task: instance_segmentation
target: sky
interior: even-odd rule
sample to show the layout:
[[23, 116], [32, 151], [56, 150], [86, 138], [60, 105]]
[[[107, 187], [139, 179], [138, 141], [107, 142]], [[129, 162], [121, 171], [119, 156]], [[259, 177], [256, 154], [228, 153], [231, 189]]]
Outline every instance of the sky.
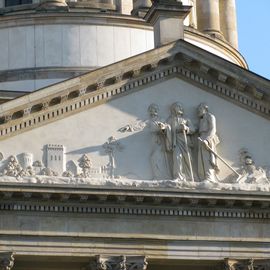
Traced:
[[238, 29], [239, 51], [245, 58], [249, 66], [250, 70], [270, 80], [270, 0], [236, 0], [237, 7]]

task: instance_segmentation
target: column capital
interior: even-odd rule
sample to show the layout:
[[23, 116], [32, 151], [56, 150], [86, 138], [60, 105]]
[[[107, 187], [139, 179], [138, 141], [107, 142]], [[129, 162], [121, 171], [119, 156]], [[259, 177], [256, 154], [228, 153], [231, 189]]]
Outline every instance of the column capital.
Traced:
[[14, 264], [14, 254], [11, 252], [1, 252], [0, 255], [0, 270], [11, 270], [13, 268]]
[[86, 268], [86, 270], [138, 270], [147, 270], [148, 263], [147, 262], [145, 257], [141, 256], [123, 256], [125, 255], [119, 256], [102, 256], [98, 255], [93, 262], [92, 260]]
[[232, 259], [226, 258], [224, 261], [224, 270], [270, 270], [270, 259], [248, 259], [242, 260]]

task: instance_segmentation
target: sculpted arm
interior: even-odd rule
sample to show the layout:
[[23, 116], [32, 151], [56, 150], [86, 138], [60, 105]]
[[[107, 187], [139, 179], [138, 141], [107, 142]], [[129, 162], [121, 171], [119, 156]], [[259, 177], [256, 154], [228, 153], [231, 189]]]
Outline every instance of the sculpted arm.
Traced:
[[187, 134], [193, 134], [196, 130], [193, 124], [190, 120], [191, 119], [187, 119], [187, 124], [186, 122], [187, 130]]

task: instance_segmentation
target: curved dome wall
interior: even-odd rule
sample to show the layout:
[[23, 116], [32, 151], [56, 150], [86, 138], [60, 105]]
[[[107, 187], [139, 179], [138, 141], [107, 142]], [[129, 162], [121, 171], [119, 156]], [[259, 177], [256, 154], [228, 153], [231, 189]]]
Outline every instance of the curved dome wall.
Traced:
[[110, 64], [153, 48], [153, 34], [151, 30], [105, 25], [85, 25], [59, 24], [57, 25], [38, 25], [15, 27], [0, 29], [0, 70], [4, 70], [40, 67], [80, 67], [95, 68]]
[[[154, 46], [153, 31], [149, 26], [136, 24], [132, 23], [132, 21], [128, 24], [107, 22], [100, 24], [92, 19], [91, 25], [81, 19], [81, 22], [72, 23], [72, 20], [68, 23], [59, 18], [58, 23], [47, 24], [42, 20], [40, 23], [38, 18], [35, 18], [32, 25], [21, 25], [9, 27], [3, 27], [0, 30], [0, 73], [6, 80], [2, 81], [0, 76], [0, 89], [7, 90], [15, 90], [30, 91], [71, 77], [90, 70], [107, 65], [152, 49]], [[19, 90], [17, 81], [21, 81]]]
[[[40, 10], [40, 3], [52, 3], [46, 0], [33, 0], [31, 5], [0, 8], [0, 90], [32, 91], [67, 79], [97, 68], [104, 66], [138, 54], [154, 48], [154, 37], [153, 28], [142, 18], [152, 4], [150, 0], [121, 0], [66, 1], [68, 6], [45, 10]], [[228, 24], [222, 9], [226, 8], [235, 11], [234, 6], [235, 0], [214, 0], [221, 7], [220, 14], [211, 13], [211, 0], [183, 0], [183, 3], [194, 7], [185, 21], [185, 28], [184, 39], [191, 43], [238, 65], [247, 68], [245, 60], [229, 40], [236, 37], [233, 31], [229, 31], [228, 38], [222, 35], [221, 29], [213, 29], [209, 32], [207, 28], [213, 19], [219, 22], [224, 29], [234, 29], [235, 25]], [[205, 13], [203, 19], [197, 14], [201, 7], [205, 8]], [[133, 7], [132, 16], [128, 14]], [[119, 7], [116, 3], [122, 3]]]

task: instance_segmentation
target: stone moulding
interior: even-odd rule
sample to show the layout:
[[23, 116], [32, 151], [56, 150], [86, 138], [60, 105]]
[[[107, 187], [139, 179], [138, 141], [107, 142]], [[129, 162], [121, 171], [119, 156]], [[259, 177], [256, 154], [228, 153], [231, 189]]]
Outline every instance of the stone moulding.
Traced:
[[[121, 75], [116, 67], [119, 63], [103, 68], [97, 70], [81, 76], [52, 86], [6, 103], [0, 106], [0, 139], [3, 139], [76, 113], [100, 104], [104, 103], [109, 100], [131, 92], [140, 90], [144, 86], [174, 77], [179, 77], [229, 101], [233, 102], [242, 107], [266, 118], [270, 120], [270, 105], [268, 100], [270, 92], [265, 85], [264, 80], [261, 84], [262, 91], [258, 88], [260, 85], [252, 79], [243, 81], [239, 77], [233, 77], [232, 72], [221, 71], [216, 67], [212, 67], [202, 60], [200, 61], [189, 55], [190, 51], [183, 50], [173, 44], [160, 48], [160, 55], [158, 59], [154, 53], [156, 50], [144, 53], [146, 54], [154, 54], [145, 59], [141, 59], [145, 54], [142, 54], [123, 61], [128, 65], [129, 60], [133, 63], [130, 71], [122, 70]], [[48, 106], [44, 109], [43, 102], [46, 92]], [[68, 99], [60, 99], [64, 95], [68, 95]], [[182, 45], [187, 46], [184, 41], [178, 41]], [[28, 109], [30, 113], [26, 115], [23, 112]], [[84, 95], [80, 94], [82, 89], [84, 89]], [[103, 79], [95, 80], [102, 75]], [[151, 65], [154, 62], [159, 64]], [[190, 59], [188, 62], [184, 59]], [[117, 69], [117, 75], [114, 74]]]
[[[35, 24], [42, 25], [53, 21], [57, 23], [64, 24], [68, 24], [72, 23], [77, 24], [83, 24], [87, 25], [91, 24], [98, 25], [104, 25], [123, 26], [123, 27], [132, 25], [134, 27], [148, 30], [152, 30], [152, 27], [145, 23], [143, 19], [138, 18], [129, 16], [117, 15], [109, 13], [94, 13], [92, 14], [88, 12], [84, 13], [75, 11], [76, 12], [61, 12], [61, 14], [58, 12], [54, 12], [46, 13], [48, 12], [40, 13], [36, 13], [35, 11], [32, 13], [28, 12], [27, 14], [12, 14], [12, 16], [0, 16], [0, 29], [3, 28], [18, 26], [27, 26]], [[69, 2], [69, 6], [72, 5], [78, 5], [78, 2]], [[9, 12], [9, 9], [13, 8], [14, 10], [14, 6], [8, 7], [4, 10]], [[17, 9], [25, 7], [25, 5], [15, 7]], [[37, 5], [30, 5], [28, 7], [34, 7]]]
[[56, 205], [52, 206], [48, 206], [46, 203], [37, 205], [35, 204], [19, 203], [13, 204], [15, 203], [0, 202], [0, 210], [3, 211], [29, 212], [62, 213], [93, 214], [110, 215], [115, 214], [119, 215], [138, 216], [164, 216], [187, 217], [213, 218], [246, 219], [270, 219], [270, 212], [265, 212], [242, 210], [235, 211], [231, 210], [207, 210], [203, 209], [197, 210], [186, 208], [179, 210], [172, 208], [165, 208], [167, 209], [157, 207], [153, 208], [148, 207], [142, 208], [135, 207], [103, 206], [95, 207], [87, 206], [58, 206]]
[[194, 28], [187, 26], [185, 26], [184, 34], [185, 36], [185, 40], [189, 41], [190, 40], [202, 42], [205, 45], [207, 45], [218, 50], [222, 50], [227, 56], [231, 58], [231, 57], [241, 66], [247, 69], [248, 69], [248, 66], [245, 60], [241, 54], [233, 47], [225, 41], [221, 39], [214, 39], [215, 42], [213, 44], [213, 38], [207, 34], [201, 32]]
[[71, 213], [95, 214], [108, 215], [115, 214], [119, 215], [138, 216], [162, 216], [218, 218], [255, 219], [270, 219], [270, 200], [268, 196], [259, 192], [233, 192], [229, 193], [224, 192], [178, 191], [169, 189], [165, 190], [149, 189], [144, 191], [133, 189], [112, 189], [86, 188], [78, 187], [75, 191], [70, 188], [56, 187], [52, 189], [49, 187], [20, 187], [13, 185], [0, 185], [0, 211], [30, 212]]

